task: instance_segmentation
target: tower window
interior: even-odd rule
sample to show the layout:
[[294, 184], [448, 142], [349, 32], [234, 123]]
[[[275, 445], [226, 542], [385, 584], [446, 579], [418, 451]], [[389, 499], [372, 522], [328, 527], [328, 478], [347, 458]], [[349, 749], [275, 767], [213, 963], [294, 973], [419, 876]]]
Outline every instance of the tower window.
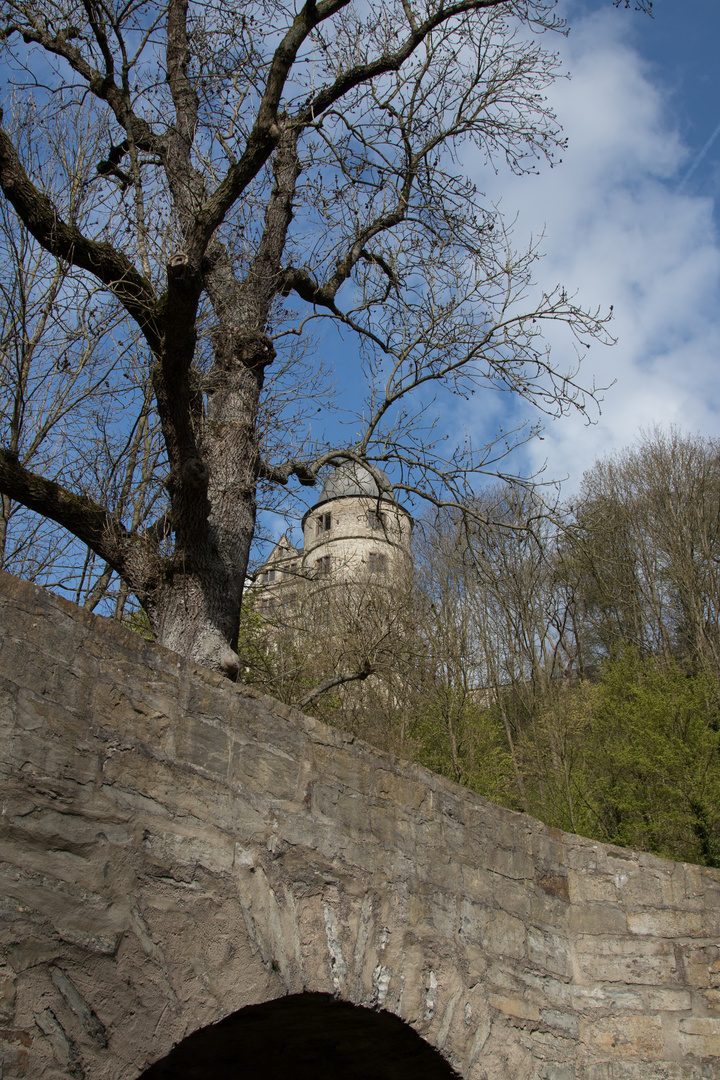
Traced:
[[326, 555], [316, 560], [315, 565], [316, 571], [318, 575], [328, 574], [330, 571], [330, 556]]
[[371, 572], [379, 573], [383, 573], [386, 571], [387, 563], [387, 557], [384, 553], [370, 552], [368, 555], [368, 567]]
[[332, 516], [330, 512], [318, 515], [317, 522], [317, 534], [320, 535], [331, 530], [332, 520]]
[[386, 516], [384, 513], [374, 510], [369, 510], [367, 517], [368, 525], [372, 530], [385, 529], [386, 523]]

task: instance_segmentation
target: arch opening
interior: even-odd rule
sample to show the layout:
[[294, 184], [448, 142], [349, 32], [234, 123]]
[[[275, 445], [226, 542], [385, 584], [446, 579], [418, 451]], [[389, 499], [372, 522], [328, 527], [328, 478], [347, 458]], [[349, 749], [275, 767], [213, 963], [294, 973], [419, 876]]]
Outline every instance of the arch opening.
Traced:
[[145, 1070], [138, 1080], [277, 1080], [415, 1080], [456, 1080], [459, 1076], [437, 1050], [428, 1044], [407, 1024], [391, 1013], [364, 1008], [320, 993], [302, 993], [246, 1007], [216, 1023], [195, 1032], [180, 1042], [168, 1055]]

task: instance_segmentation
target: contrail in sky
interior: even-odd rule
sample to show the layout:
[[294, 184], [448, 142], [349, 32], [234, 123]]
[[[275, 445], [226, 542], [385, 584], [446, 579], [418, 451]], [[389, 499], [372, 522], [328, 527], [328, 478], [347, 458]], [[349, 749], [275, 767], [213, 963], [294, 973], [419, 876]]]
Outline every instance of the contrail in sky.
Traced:
[[713, 144], [720, 133], [720, 125], [719, 123], [697, 156], [689, 169], [678, 185], [678, 190], [682, 189], [687, 182], [693, 175], [707, 154]]

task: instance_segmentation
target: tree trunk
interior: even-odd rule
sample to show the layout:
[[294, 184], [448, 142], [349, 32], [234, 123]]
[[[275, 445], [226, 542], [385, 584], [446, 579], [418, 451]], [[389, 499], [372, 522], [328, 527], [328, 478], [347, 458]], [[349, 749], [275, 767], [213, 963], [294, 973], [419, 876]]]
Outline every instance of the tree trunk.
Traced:
[[159, 643], [231, 678], [237, 678], [239, 663], [236, 651], [240, 611], [251, 542], [254, 534], [259, 453], [257, 438], [257, 414], [265, 367], [275, 356], [270, 339], [262, 332], [244, 331], [223, 322], [215, 340], [215, 361], [205, 383], [207, 402], [198, 444], [198, 458], [190, 461], [172, 487], [173, 518], [177, 504], [183, 526], [176, 531], [175, 555], [167, 562], [161, 584], [144, 602]]

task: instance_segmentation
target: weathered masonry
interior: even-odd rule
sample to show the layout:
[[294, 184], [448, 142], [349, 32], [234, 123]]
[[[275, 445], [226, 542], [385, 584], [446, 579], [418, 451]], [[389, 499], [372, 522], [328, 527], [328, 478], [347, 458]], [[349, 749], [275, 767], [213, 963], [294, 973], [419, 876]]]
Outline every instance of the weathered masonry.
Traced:
[[379, 753], [266, 698], [258, 697], [14, 578], [0, 579], [0, 704], [2, 780], [0, 988], [0, 1073], [7, 1077], [127, 1080], [167, 1077], [446, 1077], [455, 1072], [468, 1080], [693, 1080], [720, 1078], [720, 873], [609, 847], [559, 832], [500, 808], [420, 768]]

